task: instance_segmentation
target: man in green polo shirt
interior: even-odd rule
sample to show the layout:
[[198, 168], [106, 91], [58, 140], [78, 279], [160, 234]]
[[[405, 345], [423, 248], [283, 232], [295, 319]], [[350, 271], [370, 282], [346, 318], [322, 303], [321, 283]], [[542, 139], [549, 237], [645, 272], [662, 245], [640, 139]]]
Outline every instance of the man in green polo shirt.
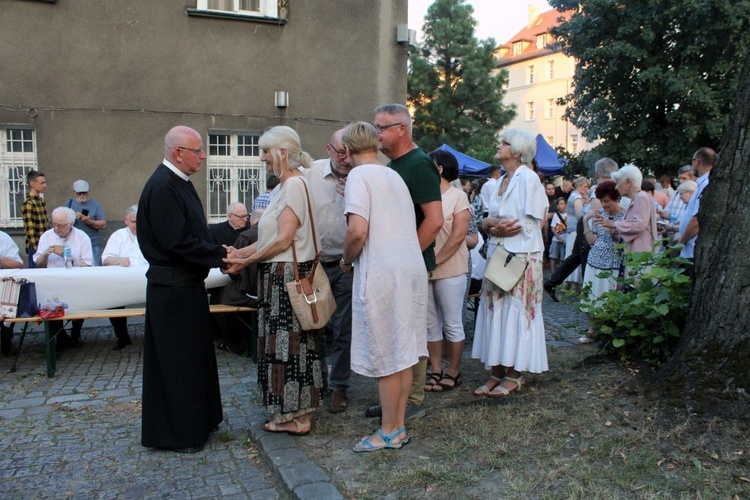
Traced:
[[[391, 160], [389, 166], [401, 175], [411, 194], [416, 216], [417, 234], [428, 273], [432, 272], [436, 266], [434, 247], [435, 239], [443, 224], [443, 214], [441, 200], [440, 175], [433, 160], [412, 141], [412, 119], [406, 107], [399, 104], [390, 104], [376, 108], [373, 124], [379, 132], [380, 140], [380, 151]], [[423, 358], [413, 368], [413, 381], [406, 411], [406, 419], [423, 417], [425, 412], [422, 406], [424, 399], [424, 388], [426, 377], [427, 358]], [[366, 412], [367, 416], [377, 416], [381, 407], [377, 405]], [[426, 324], [425, 326], [425, 345], [426, 349]]]

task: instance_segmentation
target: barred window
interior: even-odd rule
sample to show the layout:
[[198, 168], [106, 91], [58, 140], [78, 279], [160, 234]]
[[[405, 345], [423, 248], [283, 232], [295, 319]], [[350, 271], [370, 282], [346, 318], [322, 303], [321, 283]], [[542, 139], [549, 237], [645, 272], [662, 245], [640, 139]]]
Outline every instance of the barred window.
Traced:
[[28, 190], [26, 183], [26, 176], [29, 171], [37, 169], [36, 136], [32, 125], [0, 125], [0, 228], [23, 227], [21, 211], [21, 205], [26, 197]]
[[207, 154], [207, 178], [208, 223], [217, 223], [226, 220], [226, 209], [228, 204], [238, 201], [244, 203], [250, 210], [256, 197], [265, 190], [265, 168], [260, 159], [260, 150], [258, 144], [259, 134], [250, 132], [209, 131]]

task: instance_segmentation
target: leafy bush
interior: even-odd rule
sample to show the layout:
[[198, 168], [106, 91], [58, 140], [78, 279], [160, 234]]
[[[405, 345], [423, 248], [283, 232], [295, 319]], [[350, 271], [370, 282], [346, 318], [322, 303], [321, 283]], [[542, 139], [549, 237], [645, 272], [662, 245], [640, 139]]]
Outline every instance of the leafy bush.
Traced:
[[[691, 287], [690, 279], [679, 265], [687, 260], [677, 257], [672, 257], [666, 252], [641, 252], [637, 253], [626, 253], [625, 265], [628, 270], [628, 277], [617, 277], [618, 289], [606, 292], [596, 299], [591, 296], [590, 286], [585, 286], [579, 307], [590, 316], [595, 333], [595, 339], [606, 353], [617, 354], [621, 360], [642, 360], [655, 365], [661, 364], [670, 356], [680, 337], [685, 324], [689, 303]], [[609, 272], [598, 275], [603, 278]]]

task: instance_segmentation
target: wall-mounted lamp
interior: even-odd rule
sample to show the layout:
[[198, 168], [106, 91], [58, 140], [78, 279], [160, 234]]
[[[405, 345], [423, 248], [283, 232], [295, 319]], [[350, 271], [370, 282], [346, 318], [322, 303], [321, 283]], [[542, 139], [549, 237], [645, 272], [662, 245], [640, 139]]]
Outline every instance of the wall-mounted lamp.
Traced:
[[276, 108], [284, 108], [288, 107], [289, 103], [289, 95], [287, 91], [275, 91], [274, 96], [274, 100]]
[[398, 24], [397, 27], [397, 31], [396, 42], [400, 44], [406, 44], [410, 47], [415, 48], [417, 47], [416, 40], [416, 30], [409, 29], [407, 24]]

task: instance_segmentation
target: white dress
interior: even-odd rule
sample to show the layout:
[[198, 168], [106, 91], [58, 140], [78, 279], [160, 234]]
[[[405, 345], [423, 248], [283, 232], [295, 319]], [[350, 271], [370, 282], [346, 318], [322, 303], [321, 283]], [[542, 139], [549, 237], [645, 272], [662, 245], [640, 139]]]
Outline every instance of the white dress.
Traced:
[[419, 356], [427, 356], [426, 326], [428, 277], [417, 237], [413, 202], [407, 187], [400, 175], [391, 169], [380, 165], [363, 165], [353, 169], [347, 179], [345, 198], [345, 213], [359, 215], [369, 222], [368, 234], [361, 253], [353, 264], [351, 369], [356, 373], [370, 377], [383, 377], [413, 366], [419, 361]]
[[[500, 365], [524, 372], [540, 373], [548, 370], [544, 322], [542, 316], [542, 254], [544, 246], [539, 222], [544, 219], [548, 202], [542, 186], [536, 174], [525, 166], [521, 166], [515, 173], [502, 197], [493, 196], [490, 206], [490, 217], [505, 217], [509, 219], [518, 219], [523, 228], [519, 235], [504, 239], [503, 244], [508, 251], [529, 254], [529, 265], [523, 277], [511, 292], [505, 292], [485, 278], [483, 282], [472, 350], [472, 358], [480, 359], [487, 369]], [[497, 238], [492, 237], [488, 249], [488, 262], [498, 245]]]

